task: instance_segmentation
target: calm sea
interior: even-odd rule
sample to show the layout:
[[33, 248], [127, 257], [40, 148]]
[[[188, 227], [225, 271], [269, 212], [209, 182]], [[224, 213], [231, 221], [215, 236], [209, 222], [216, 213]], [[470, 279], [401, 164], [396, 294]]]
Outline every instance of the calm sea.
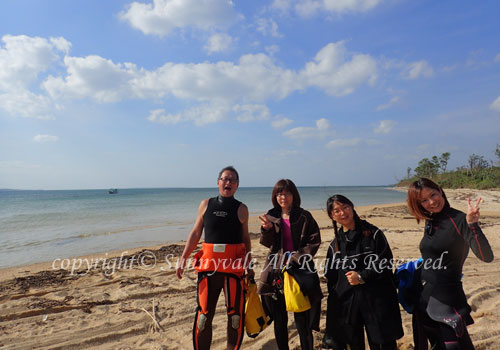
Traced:
[[[193, 225], [199, 203], [205, 198], [212, 197], [218, 194], [217, 188], [190, 188], [120, 189], [118, 194], [108, 194], [107, 190], [66, 190], [50, 191], [0, 190], [0, 268], [53, 260], [57, 258], [73, 257], [93, 253], [159, 244], [186, 239]], [[404, 193], [385, 187], [300, 187], [299, 191], [302, 199], [302, 207], [309, 209], [324, 209], [326, 200], [332, 194], [339, 193], [347, 196], [357, 205], [365, 205], [398, 202], [404, 201], [406, 197]], [[246, 204], [252, 214], [261, 214], [271, 207], [270, 199], [272, 188], [242, 188], [237, 191], [235, 197]]]

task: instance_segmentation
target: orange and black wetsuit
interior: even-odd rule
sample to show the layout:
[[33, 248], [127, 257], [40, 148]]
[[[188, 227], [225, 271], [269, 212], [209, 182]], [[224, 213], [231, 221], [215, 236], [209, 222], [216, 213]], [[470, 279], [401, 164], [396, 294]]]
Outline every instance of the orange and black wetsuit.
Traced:
[[470, 350], [474, 349], [466, 326], [474, 322], [470, 315], [471, 309], [467, 301], [461, 282], [463, 265], [471, 248], [475, 255], [482, 261], [489, 262], [493, 261], [493, 253], [487, 239], [477, 223], [468, 224], [464, 213], [446, 205], [444, 209], [427, 221], [424, 235], [420, 243], [420, 249], [423, 260], [420, 268], [422, 287], [419, 304], [415, 309], [413, 316], [413, 326], [415, 346], [416, 350], [428, 349], [427, 340], [431, 343], [432, 349], [442, 350], [449, 349]]
[[195, 268], [198, 272], [198, 294], [197, 299], [198, 305], [193, 330], [193, 344], [195, 350], [205, 350], [210, 349], [212, 337], [212, 323], [219, 295], [223, 288], [225, 296], [228, 317], [227, 330], [227, 350], [236, 350], [240, 348], [244, 332], [244, 289], [242, 277], [244, 272], [246, 252], [242, 234], [242, 225], [238, 217], [238, 209], [241, 203], [232, 197], [228, 198], [219, 196], [210, 199], [204, 217], [205, 240], [201, 251], [195, 255]]

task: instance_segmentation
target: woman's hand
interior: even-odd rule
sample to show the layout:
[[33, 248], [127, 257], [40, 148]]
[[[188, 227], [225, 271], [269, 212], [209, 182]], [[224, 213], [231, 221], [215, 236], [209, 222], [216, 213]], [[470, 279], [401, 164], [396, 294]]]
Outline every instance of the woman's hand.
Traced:
[[270, 222], [267, 216], [268, 215], [262, 215], [264, 216], [259, 216], [259, 220], [260, 219], [262, 224], [261, 224], [263, 229], [267, 231], [268, 230], [272, 227], [273, 224]]
[[479, 198], [474, 206], [471, 205], [471, 200], [469, 197], [467, 201], [468, 206], [468, 210], [466, 216], [466, 220], [468, 224], [478, 223], [480, 214], [479, 211], [479, 205], [483, 199]]
[[345, 275], [350, 285], [356, 285], [360, 284], [360, 280], [361, 280], [359, 273], [355, 271], [348, 271]]

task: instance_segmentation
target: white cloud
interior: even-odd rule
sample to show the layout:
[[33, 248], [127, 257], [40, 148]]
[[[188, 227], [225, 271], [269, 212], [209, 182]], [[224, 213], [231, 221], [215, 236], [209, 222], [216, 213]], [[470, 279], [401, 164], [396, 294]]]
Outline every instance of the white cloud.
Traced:
[[275, 37], [278, 38], [283, 36], [279, 32], [277, 23], [271, 18], [266, 19], [264, 18], [258, 18], [256, 22], [257, 24], [257, 31], [259, 31], [262, 35]]
[[422, 77], [430, 78], [434, 75], [434, 71], [431, 65], [425, 60], [413, 62], [407, 65], [402, 74], [405, 79], [409, 79], [411, 80], [416, 79]]
[[305, 0], [298, 2], [294, 7], [297, 14], [302, 17], [307, 18], [314, 16], [322, 7], [322, 3], [320, 1], [312, 0]]
[[128, 5], [128, 9], [120, 14], [121, 19], [125, 20], [133, 27], [146, 34], [165, 36], [175, 29], [180, 28], [192, 27], [204, 30], [212, 30], [218, 28], [226, 28], [238, 20], [242, 18], [242, 15], [235, 12], [233, 2], [229, 0], [153, 0], [153, 3], [148, 3], [134, 2]]
[[274, 0], [271, 6], [271, 8], [275, 9], [282, 12], [287, 12], [291, 6], [291, 0]]
[[33, 140], [40, 143], [49, 142], [54, 142], [59, 140], [59, 138], [60, 137], [46, 134], [39, 134], [35, 136], [34, 136]]
[[56, 38], [52, 37], [49, 39], [51, 44], [59, 51], [63, 52], [65, 55], [69, 54], [72, 44], [64, 38], [62, 37], [58, 37]]
[[6, 35], [1, 38], [5, 48], [0, 47], [0, 90], [8, 90], [12, 88], [27, 88], [27, 85], [36, 80], [39, 74], [47, 70], [53, 64], [60, 59], [57, 52], [60, 48], [69, 49], [70, 44], [64, 38], [52, 38], [48, 40], [44, 38], [36, 37], [29, 37], [24, 35], [16, 36]]
[[353, 147], [357, 146], [362, 142], [361, 138], [353, 138], [349, 139], [338, 139], [332, 140], [326, 144], [327, 149], [328, 148], [345, 147]]
[[150, 111], [150, 115], [147, 119], [151, 122], [170, 125], [174, 125], [183, 122], [193, 121], [196, 126], [202, 126], [208, 124], [219, 122], [225, 119], [230, 109], [226, 106], [221, 105], [217, 106], [211, 105], [201, 105], [186, 110], [181, 113], [175, 114], [166, 114], [164, 109], [159, 109]]
[[374, 130], [374, 133], [379, 134], [386, 134], [390, 133], [396, 124], [396, 122], [392, 120], [381, 120], [379, 124]]
[[265, 51], [271, 56], [275, 56], [273, 55], [280, 51], [280, 49], [278, 45], [270, 45], [265, 47]]
[[208, 53], [222, 52], [226, 51], [230, 47], [233, 42], [233, 38], [229, 35], [224, 33], [217, 33], [219, 34], [214, 34], [210, 37], [206, 46], [205, 47]]
[[98, 56], [92, 55], [85, 57], [65, 57], [64, 62], [67, 68], [67, 75], [65, 78], [49, 76], [43, 84], [46, 91], [54, 98], [60, 97], [77, 98], [91, 97], [101, 102], [115, 102], [125, 97], [131, 97], [133, 94], [131, 89], [133, 81], [138, 78], [140, 73], [132, 63], [116, 64], [109, 60]]
[[330, 128], [330, 124], [328, 120], [324, 118], [323, 118], [316, 121], [316, 125], [317, 129], [321, 131], [324, 130], [328, 130]]
[[378, 111], [386, 110], [387, 109], [391, 107], [398, 102], [399, 102], [400, 98], [398, 96], [394, 96], [388, 103], [379, 105], [376, 109]]
[[71, 44], [63, 38], [51, 38], [47, 39], [38, 37], [30, 37], [23, 35], [16, 36], [8, 35], [2, 36], [3, 47], [0, 45], [0, 107], [13, 116], [32, 117], [43, 119], [52, 119], [52, 110], [57, 107], [52, 104], [52, 101], [45, 96], [29, 91], [39, 78], [39, 76], [61, 60], [60, 53], [67, 54], [71, 46]]
[[[149, 70], [139, 67], [132, 63], [120, 63], [95, 55], [83, 57], [74, 57], [67, 54], [72, 45], [63, 38], [49, 39], [5, 36], [6, 48], [0, 48], [0, 89], [1, 107], [12, 114], [49, 118], [55, 109], [66, 100], [90, 98], [102, 103], [110, 103], [128, 99], [151, 99], [157, 101], [169, 97], [211, 105], [261, 105], [266, 101], [283, 99], [295, 92], [314, 87], [322, 89], [330, 95], [341, 96], [353, 92], [360, 84], [373, 82], [376, 77], [376, 64], [374, 59], [367, 55], [348, 53], [342, 42], [328, 44], [318, 52], [313, 61], [307, 62], [302, 70], [298, 71], [284, 68], [276, 64], [272, 57], [262, 53], [242, 55], [237, 62], [226, 61], [195, 63], [166, 63], [157, 69]], [[65, 70], [47, 76], [47, 71], [56, 63]], [[38, 79], [45, 94], [33, 93], [31, 89]], [[191, 109], [187, 116], [182, 111], [183, 121], [187, 117], [199, 122], [204, 119], [191, 116], [196, 112]], [[174, 121], [178, 119], [166, 113], [167, 120]], [[207, 120], [219, 120], [215, 116]]]
[[319, 87], [323, 89], [329, 94], [335, 96], [343, 96], [351, 93], [360, 85], [366, 82], [373, 85], [377, 76], [377, 65], [374, 59], [370, 55], [359, 54], [353, 55], [350, 61], [346, 60], [347, 53], [343, 41], [335, 43], [331, 43], [322, 48], [315, 57], [314, 62], [307, 63], [305, 69], [300, 73], [302, 78], [310, 85]]
[[500, 95], [496, 100], [491, 103], [490, 108], [491, 110], [498, 111], [500, 112]]
[[0, 108], [1, 108], [11, 115], [29, 118], [31, 117], [44, 120], [54, 119], [53, 115], [54, 107], [56, 110], [59, 106], [54, 105], [50, 99], [45, 96], [35, 94], [25, 89], [12, 89], [14, 90], [4, 93], [0, 93]]
[[283, 116], [277, 116], [276, 119], [271, 122], [271, 126], [276, 129], [280, 129], [285, 127], [292, 123], [293, 121], [290, 119]]
[[381, 0], [297, 0], [296, 2], [295, 9], [296, 13], [303, 17], [310, 17], [319, 12], [341, 14], [350, 12], [353, 13], [370, 11], [383, 1]]
[[237, 105], [233, 106], [233, 110], [237, 115], [237, 120], [241, 122], [249, 122], [263, 120], [268, 120], [270, 117], [270, 112], [268, 108], [264, 105], [250, 105]]
[[339, 13], [348, 12], [362, 12], [370, 10], [377, 6], [383, 0], [323, 0], [323, 5], [326, 10]]
[[182, 99], [213, 103], [219, 101], [231, 104], [238, 103], [260, 103], [270, 99], [282, 99], [294, 92], [314, 86], [324, 89], [329, 95], [340, 96], [353, 92], [357, 86], [366, 82], [371, 83], [376, 77], [376, 64], [374, 59], [367, 55], [358, 54], [348, 58], [343, 42], [329, 44], [319, 51], [313, 62], [307, 63], [302, 71], [298, 72], [282, 68], [276, 65], [271, 57], [264, 54], [249, 54], [241, 56], [237, 63], [222, 61], [214, 63], [206, 62], [195, 64], [191, 63], [167, 63], [154, 70], [139, 69], [133, 63], [116, 63], [98, 56], [76, 57], [67, 56], [64, 60], [67, 70], [66, 76], [54, 77], [50, 75], [42, 85], [52, 97], [82, 98], [90, 97], [102, 102], [114, 102], [125, 98], [160, 99], [169, 95]]
[[165, 124], [169, 124], [174, 125], [187, 120], [186, 118], [183, 118], [182, 114], [178, 113], [179, 114], [165, 114], [165, 110], [163, 109], [158, 109], [150, 111], [150, 114], [147, 119], [151, 122], [156, 123]]
[[302, 140], [310, 138], [315, 138], [327, 136], [326, 135], [330, 127], [330, 124], [328, 120], [323, 118], [316, 121], [316, 127], [299, 127], [293, 128], [284, 132], [283, 135], [296, 140]]
[[500, 61], [500, 53], [496, 55], [494, 61], [495, 63], [499, 63]]

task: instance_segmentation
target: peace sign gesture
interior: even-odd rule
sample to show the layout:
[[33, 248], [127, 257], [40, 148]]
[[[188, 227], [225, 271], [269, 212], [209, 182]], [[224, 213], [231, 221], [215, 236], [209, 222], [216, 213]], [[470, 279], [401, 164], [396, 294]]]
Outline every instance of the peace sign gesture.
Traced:
[[267, 216], [268, 215], [262, 215], [264, 216], [259, 216], [259, 218], [262, 224], [262, 226], [266, 231], [270, 229], [272, 227], [272, 223], [269, 220]]
[[483, 199], [479, 198], [474, 206], [471, 205], [471, 200], [469, 197], [467, 200], [468, 208], [468, 210], [466, 215], [466, 219], [468, 224], [477, 223], [479, 220], [480, 213], [479, 212], [479, 205]]

